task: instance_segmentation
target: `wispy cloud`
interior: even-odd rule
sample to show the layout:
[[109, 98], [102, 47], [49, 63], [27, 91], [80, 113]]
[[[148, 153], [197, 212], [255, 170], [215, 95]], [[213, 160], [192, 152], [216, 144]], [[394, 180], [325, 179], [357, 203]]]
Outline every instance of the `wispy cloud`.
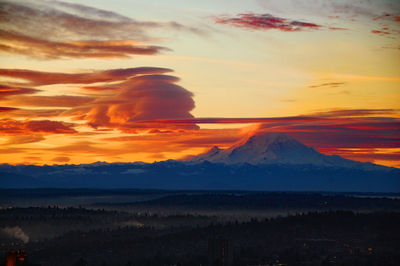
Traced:
[[53, 118], [58, 116], [62, 113], [65, 112], [65, 109], [54, 108], [50, 109], [28, 109], [24, 108], [8, 107], [0, 107], [0, 118], [11, 118], [9, 117], [18, 118], [32, 119], [41, 118]]
[[323, 111], [317, 112], [313, 114], [314, 116], [323, 117], [339, 117], [337, 118], [346, 117], [354, 117], [373, 116], [382, 116], [393, 117], [391, 116], [399, 117], [400, 113], [399, 115], [400, 110], [398, 109], [392, 109], [388, 108], [390, 109], [342, 109]]
[[[330, 110], [309, 114], [304, 116], [284, 117], [249, 118], [203, 118], [157, 121], [159, 123], [199, 124], [204, 123], [223, 124], [230, 123], [234, 124], [255, 123], [255, 125], [239, 129], [230, 129], [208, 130], [204, 129], [179, 132], [175, 131], [159, 132], [152, 134], [105, 138], [106, 141], [134, 144], [137, 149], [150, 153], [155, 153], [177, 151], [184, 151], [189, 149], [198, 148], [208, 149], [215, 145], [226, 148], [241, 142], [253, 134], [263, 132], [286, 132], [308, 145], [328, 154], [336, 154], [351, 159], [383, 163], [398, 158], [391, 150], [400, 147], [400, 124], [399, 111], [392, 109], [344, 109], [342, 110]], [[357, 150], [365, 148], [365, 153], [361, 156]], [[373, 151], [380, 148], [379, 154]]]
[[326, 82], [324, 83], [317, 84], [313, 85], [310, 85], [309, 88], [313, 88], [328, 87], [339, 87], [347, 83], [345, 82]]
[[70, 160], [70, 158], [65, 156], [56, 156], [58, 157], [54, 157], [52, 160], [53, 162], [64, 163], [69, 162]]
[[28, 106], [49, 107], [71, 107], [84, 105], [94, 101], [94, 97], [80, 96], [74, 96], [63, 95], [59, 96], [17, 96], [10, 99], [2, 102], [8, 105], [21, 106]]
[[162, 22], [156, 21], [139, 21], [113, 12], [95, 8], [80, 4], [74, 4], [65, 2], [40, 0], [34, 1], [14, 1], [4, 0], [0, 6], [0, 33], [2, 37], [0, 41], [0, 51], [8, 53], [20, 54], [31, 57], [47, 59], [72, 58], [126, 58], [135, 55], [151, 55], [170, 50], [164, 47], [147, 44], [151, 42], [157, 42], [160, 38], [151, 34], [156, 29], [166, 29], [170, 31], [185, 31], [197, 34], [203, 34], [200, 29], [183, 25], [175, 21]]
[[74, 129], [72, 124], [58, 121], [44, 120], [23, 120], [25, 121], [10, 119], [2, 119], [0, 122], [0, 133], [8, 135], [16, 135], [20, 134], [24, 135], [37, 133], [56, 134], [68, 134], [74, 133], [78, 132]]
[[315, 113], [303, 116], [283, 117], [249, 118], [206, 118], [184, 119], [157, 121], [157, 123], [196, 124], [224, 124], [229, 123], [233, 124], [254, 123], [260, 123], [258, 130], [276, 132], [287, 132], [294, 135], [306, 143], [318, 148], [341, 148], [358, 148], [367, 147], [394, 148], [400, 146], [400, 124], [399, 111], [392, 109], [350, 109], [346, 110], [334, 110]]
[[2, 38], [0, 41], [0, 51], [24, 55], [40, 59], [51, 59], [74, 58], [128, 58], [134, 55], [153, 55], [163, 51], [169, 51], [170, 49], [164, 47], [148, 45], [133, 41], [125, 41], [121, 40], [107, 41], [94, 40], [82, 41], [53, 41], [44, 39], [40, 39], [24, 35], [0, 30], [0, 34]]
[[0, 106], [0, 116], [2, 112], [11, 112], [17, 110], [18, 110], [18, 108], [10, 107], [8, 107]]
[[8, 85], [0, 84], [0, 99], [2, 99], [11, 96], [25, 94], [32, 94], [40, 91], [40, 90], [32, 88], [17, 87]]
[[400, 6], [399, 1], [370, 1], [348, 0], [344, 1], [340, 0], [331, 0], [327, 1], [323, 0], [308, 1], [294, 0], [286, 0], [274, 1], [258, 0], [260, 7], [266, 10], [270, 10], [281, 13], [289, 12], [307, 16], [311, 15], [316, 16], [327, 17], [333, 19], [354, 19], [360, 17], [364, 17], [374, 19], [383, 19], [387, 18], [387, 14], [398, 13]]
[[161, 74], [174, 71], [166, 68], [148, 67], [138, 67], [136, 68], [115, 69], [107, 70], [100, 70], [88, 72], [71, 74], [69, 73], [52, 72], [36, 71], [24, 69], [0, 69], [0, 76], [14, 78], [25, 81], [19, 83], [32, 86], [37, 86], [57, 84], [89, 84], [101, 82], [112, 82], [125, 80], [143, 74]]
[[26, 135], [20, 135], [10, 136], [8, 141], [4, 144], [9, 145], [22, 144], [38, 142], [44, 140], [45, 138], [40, 134], [28, 134]]
[[260, 14], [246, 13], [242, 13], [234, 17], [232, 16], [219, 16], [214, 18], [215, 22], [219, 24], [223, 24], [230, 25], [235, 27], [253, 30], [270, 30], [272, 29], [287, 32], [291, 32], [307, 30], [313, 30], [322, 28], [322, 26], [314, 23], [288, 19], [274, 16], [270, 14]]

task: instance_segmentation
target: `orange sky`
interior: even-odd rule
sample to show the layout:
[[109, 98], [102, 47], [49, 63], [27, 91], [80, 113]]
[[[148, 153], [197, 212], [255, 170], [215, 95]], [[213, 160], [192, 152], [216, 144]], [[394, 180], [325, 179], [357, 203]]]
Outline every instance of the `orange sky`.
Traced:
[[257, 131], [285, 132], [326, 154], [337, 154], [350, 159], [400, 167], [400, 4], [396, 1], [327, 1], [300, 2], [293, 0], [271, 1], [167, 1], [122, 1], [117, 5], [101, 0], [63, 2], [6, 0], [1, 3], [0, 45], [0, 163], [21, 164], [40, 164], [89, 163], [97, 161], [122, 162], [176, 159], [203, 152], [215, 145], [225, 148], [241, 141]]

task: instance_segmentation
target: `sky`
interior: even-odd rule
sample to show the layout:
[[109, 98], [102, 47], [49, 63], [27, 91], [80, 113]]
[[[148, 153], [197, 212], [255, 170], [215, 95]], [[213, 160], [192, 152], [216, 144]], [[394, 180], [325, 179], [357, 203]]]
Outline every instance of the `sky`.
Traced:
[[395, 0], [309, 0], [208, 0], [198, 1], [166, 0], [132, 0], [42, 1], [0, 0], [0, 163], [19, 164], [79, 164], [100, 161], [110, 162], [157, 161], [182, 158], [204, 152], [215, 146], [226, 148], [241, 142], [253, 134], [268, 132], [284, 132], [326, 154], [336, 154], [350, 159], [400, 167], [400, 2]]

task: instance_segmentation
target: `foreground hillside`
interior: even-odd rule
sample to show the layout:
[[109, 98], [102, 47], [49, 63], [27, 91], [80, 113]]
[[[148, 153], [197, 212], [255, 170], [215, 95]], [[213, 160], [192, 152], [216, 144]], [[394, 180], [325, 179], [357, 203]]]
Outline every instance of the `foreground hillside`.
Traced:
[[[12, 248], [22, 248], [26, 250], [30, 261], [43, 266], [70, 266], [80, 261], [90, 266], [99, 265], [210, 265], [209, 244], [211, 239], [223, 239], [229, 242], [229, 248], [225, 251], [231, 253], [232, 265], [351, 265], [355, 266], [380, 265], [395, 266], [400, 259], [396, 244], [400, 241], [398, 226], [400, 219], [399, 213], [387, 212], [362, 214], [349, 211], [342, 211], [301, 214], [260, 220], [256, 218], [246, 222], [204, 223], [204, 217], [196, 216], [133, 216], [114, 212], [90, 211], [83, 209], [29, 209], [7, 210], [1, 211], [0, 221], [3, 225], [13, 217], [13, 224], [26, 223], [34, 224], [62, 222], [66, 226], [70, 226], [72, 230], [54, 238], [45, 238], [15, 245], [15, 239], [3, 240], [0, 248], [3, 253]], [[89, 230], [75, 228], [79, 224], [90, 223], [102, 217], [106, 218], [103, 227]], [[159, 221], [176, 221], [165, 227], [146, 226], [146, 220]], [[142, 223], [120, 223], [128, 219], [139, 219]], [[190, 220], [189, 225], [179, 221]], [[115, 224], [110, 223], [114, 220]]]

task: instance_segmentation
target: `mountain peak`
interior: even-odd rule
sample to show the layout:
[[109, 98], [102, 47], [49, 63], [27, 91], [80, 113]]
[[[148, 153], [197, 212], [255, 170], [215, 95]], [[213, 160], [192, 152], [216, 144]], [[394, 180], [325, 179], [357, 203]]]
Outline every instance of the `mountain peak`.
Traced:
[[310, 164], [322, 166], [342, 166], [349, 167], [360, 163], [345, 159], [339, 156], [330, 156], [322, 154], [313, 148], [305, 145], [291, 136], [285, 133], [275, 132], [265, 132], [255, 134], [249, 138], [241, 145], [236, 145], [226, 149], [220, 149], [215, 146], [210, 150], [207, 153], [193, 157], [190, 162], [200, 162], [207, 161], [216, 163], [235, 164], [247, 163], [255, 165], [262, 164]]
[[275, 141], [290, 140], [294, 140], [294, 138], [285, 133], [281, 132], [261, 132], [263, 133], [258, 133], [251, 137], [258, 138], [267, 138]]
[[221, 149], [217, 146], [213, 146], [209, 151], [209, 153], [214, 152], [212, 153], [217, 152], [221, 151]]
[[252, 137], [267, 137], [276, 139], [281, 138], [293, 138], [288, 135], [288, 134], [281, 132], [257, 132], [259, 133], [255, 133]]
[[245, 145], [249, 145], [253, 144], [265, 146], [274, 143], [294, 142], [298, 142], [297, 140], [290, 136], [285, 133], [275, 132], [264, 132], [262, 133], [258, 133], [250, 137], [245, 144]]
[[199, 162], [208, 161], [212, 162], [222, 154], [223, 154], [224, 150], [221, 149], [217, 146], [213, 146], [211, 149], [204, 153], [197, 156], [192, 157], [190, 160], [192, 162]]

